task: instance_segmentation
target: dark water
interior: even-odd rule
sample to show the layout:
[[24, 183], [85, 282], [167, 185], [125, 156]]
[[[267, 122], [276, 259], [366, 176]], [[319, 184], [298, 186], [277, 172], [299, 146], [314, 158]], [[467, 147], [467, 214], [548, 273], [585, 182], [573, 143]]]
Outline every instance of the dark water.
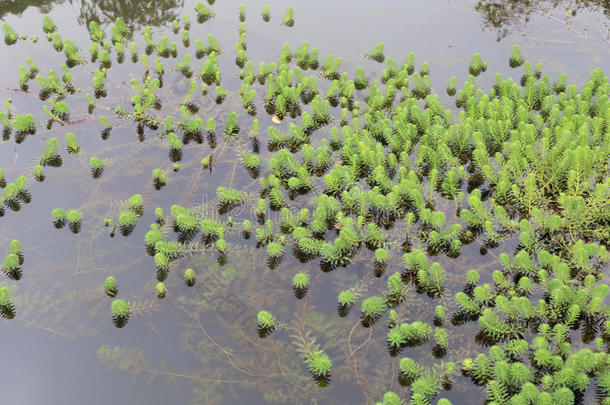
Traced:
[[[18, 404], [227, 404], [297, 403], [320, 404], [372, 403], [386, 391], [407, 392], [396, 383], [397, 359], [389, 360], [384, 344], [386, 329], [381, 325], [370, 330], [359, 327], [347, 338], [358, 319], [357, 311], [342, 319], [336, 313], [336, 293], [364, 281], [363, 292], [371, 295], [384, 288], [384, 282], [370, 277], [371, 258], [360, 257], [347, 269], [323, 275], [314, 263], [303, 264], [288, 258], [273, 272], [265, 266], [265, 253], [237, 238], [228, 240], [231, 246], [228, 263], [221, 269], [214, 254], [185, 259], [167, 280], [169, 295], [163, 302], [154, 296], [154, 262], [143, 250], [143, 235], [154, 220], [154, 206], [168, 211], [172, 203], [209, 209], [218, 185], [248, 187], [253, 181], [234, 158], [239, 145], [226, 146], [220, 138], [213, 173], [201, 172], [199, 160], [211, 151], [205, 143], [185, 145], [181, 171], [173, 174], [164, 143], [149, 129], [141, 143], [135, 129], [125, 124], [113, 130], [108, 141], [100, 139], [100, 123], [88, 116], [83, 95], [69, 99], [72, 121], [87, 120], [77, 125], [42, 129], [19, 146], [12, 141], [0, 143], [0, 166], [9, 180], [33, 171], [36, 158], [47, 138], [58, 137], [61, 145], [68, 130], [76, 135], [84, 152], [75, 157], [62, 151], [63, 167], [45, 169], [46, 181], [31, 184], [32, 202], [0, 219], [0, 250], [15, 238], [22, 242], [26, 259], [22, 281], [10, 283], [18, 310], [16, 319], [0, 321], [0, 402]], [[463, 84], [471, 56], [478, 51], [489, 64], [488, 72], [479, 82], [489, 88], [495, 72], [511, 74], [506, 62], [514, 44], [519, 44], [526, 58], [543, 64], [543, 71], [552, 78], [567, 72], [569, 82], [582, 83], [594, 68], [610, 69], [609, 8], [602, 2], [534, 1], [524, 6], [521, 1], [472, 2], [435, 0], [367, 2], [314, 0], [294, 3], [296, 25], [291, 28], [279, 26], [287, 3], [279, 1], [250, 1], [246, 4], [248, 55], [255, 61], [275, 61], [285, 41], [295, 47], [306, 39], [320, 50], [320, 60], [328, 53], [343, 57], [342, 71], [353, 72], [359, 64], [374, 78], [380, 75], [379, 66], [361, 56], [380, 41], [386, 42], [386, 53], [401, 63], [407, 53], [415, 52], [417, 67], [424, 61], [430, 64], [433, 91], [441, 95], [451, 74]], [[0, 17], [19, 32], [40, 37], [37, 45], [25, 40], [14, 46], [0, 45], [0, 103], [12, 97], [14, 111], [32, 111], [42, 120], [42, 103], [36, 96], [17, 91], [18, 67], [31, 55], [45, 74], [50, 67], [59, 72], [63, 57], [52, 50], [41, 31], [42, 14], [49, 13], [62, 35], [87, 50], [89, 42], [85, 24], [94, 18], [106, 26], [119, 15], [136, 31], [150, 23], [156, 38], [170, 31], [171, 21], [189, 12], [192, 21], [191, 42], [212, 32], [226, 52], [220, 58], [225, 89], [238, 90], [233, 48], [238, 36], [238, 2], [219, 0], [211, 7], [218, 16], [202, 25], [195, 23], [192, 1], [0, 1]], [[257, 338], [254, 323], [257, 310], [268, 307], [281, 319], [312, 331], [334, 361], [333, 382], [325, 389], [314, 387], [290, 341], [295, 339], [283, 332], [266, 341]], [[494, 255], [481, 256], [475, 245], [466, 247], [458, 260], [438, 259], [449, 272], [451, 290], [442, 303], [452, 310], [454, 292], [460, 289], [468, 268], [490, 273], [497, 266]], [[128, 100], [130, 77], [142, 77], [143, 69], [128, 59], [122, 64], [113, 63], [108, 82], [109, 97], [100, 101], [96, 114], [112, 115], [110, 109]], [[145, 213], [131, 236], [110, 238], [103, 217], [117, 217], [127, 198], [137, 192], [144, 196]], [[102, 291], [103, 279], [111, 274], [117, 277], [121, 296], [134, 303], [134, 314], [127, 327], [119, 330], [112, 325], [108, 299]], [[55, 207], [76, 208], [85, 214], [81, 233], [53, 229], [49, 212]], [[220, 105], [201, 101], [201, 117], [215, 117], [219, 125], [230, 111], [237, 110], [244, 130], [253, 119], [235, 106], [235, 95]], [[184, 92], [189, 82], [176, 73], [168, 75], [161, 91], [167, 114], [181, 101], [171, 101]], [[407, 295], [406, 316], [410, 321], [431, 318], [433, 303], [412, 291]], [[457, 361], [480, 350], [468, 332], [457, 333], [447, 360]], [[458, 377], [452, 390], [444, 395], [457, 403], [479, 403], [480, 392]], [[307, 270], [311, 276], [310, 292], [304, 300], [296, 301], [290, 287], [294, 272]], [[87, 162], [92, 155], [108, 160], [107, 168], [100, 179], [92, 180]], [[149, 174], [156, 167], [164, 168], [170, 181], [160, 192], [154, 189]], [[191, 290], [180, 279], [182, 269], [193, 266], [201, 279]], [[424, 363], [436, 362], [425, 347], [409, 350], [409, 356]], [[115, 347], [115, 355], [103, 362], [96, 353], [104, 345]], [[80, 69], [73, 81], [89, 89], [90, 73]], [[271, 5], [272, 22], [264, 23], [259, 13], [265, 3]], [[260, 112], [261, 129], [271, 125], [270, 117]], [[390, 268], [402, 266], [400, 257], [391, 257]], [[236, 224], [248, 212], [234, 211]], [[357, 356], [349, 353], [360, 346]], [[513, 250], [509, 242], [502, 249]]]

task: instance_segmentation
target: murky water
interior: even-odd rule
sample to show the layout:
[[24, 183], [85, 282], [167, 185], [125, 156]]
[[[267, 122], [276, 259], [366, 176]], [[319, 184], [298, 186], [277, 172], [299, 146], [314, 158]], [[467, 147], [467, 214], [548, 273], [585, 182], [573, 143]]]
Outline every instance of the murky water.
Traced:
[[[0, 401], [15, 404], [256, 404], [271, 403], [368, 404], [378, 400], [385, 391], [407, 392], [396, 383], [397, 359], [390, 359], [384, 343], [386, 330], [381, 322], [370, 330], [359, 327], [357, 311], [342, 319], [336, 312], [336, 292], [355, 285], [372, 294], [386, 285], [371, 274], [371, 258], [361, 254], [349, 268], [322, 274], [317, 262], [302, 263], [288, 255], [276, 270], [268, 270], [264, 252], [238, 238], [227, 240], [232, 245], [226, 265], [218, 265], [215, 253], [183, 259], [168, 280], [169, 297], [160, 302], [154, 295], [154, 264], [143, 248], [143, 236], [154, 219], [153, 207], [168, 209], [172, 203], [208, 209], [218, 185], [248, 186], [254, 181], [234, 158], [241, 145], [227, 145], [219, 139], [213, 172], [202, 171], [199, 162], [211, 150], [206, 143], [185, 145], [181, 170], [173, 174], [165, 146], [150, 129], [138, 136], [135, 126], [116, 127], [106, 141], [100, 137], [101, 125], [88, 115], [84, 96], [69, 98], [71, 120], [83, 123], [42, 129], [18, 146], [12, 140], [0, 143], [0, 166], [9, 180], [32, 172], [44, 142], [54, 136], [62, 141], [69, 130], [78, 138], [83, 151], [78, 157], [63, 152], [62, 168], [46, 168], [44, 183], [31, 183], [32, 201], [17, 212], [8, 212], [0, 221], [0, 248], [16, 238], [22, 242], [25, 256], [24, 275], [14, 291], [17, 318], [0, 322]], [[362, 55], [380, 41], [386, 42], [386, 53], [400, 63], [408, 52], [415, 52], [417, 67], [424, 61], [430, 64], [433, 91], [441, 95], [449, 77], [455, 74], [460, 84], [468, 77], [467, 66], [475, 51], [489, 62], [488, 73], [478, 81], [489, 88], [494, 73], [513, 74], [506, 64], [512, 45], [519, 44], [526, 58], [543, 64], [543, 72], [553, 78], [566, 72], [570, 82], [582, 83], [594, 68], [610, 69], [609, 10], [599, 1], [582, 6], [575, 2], [473, 2], [432, 0], [368, 2], [314, 0], [294, 3], [296, 26], [289, 28], [279, 25], [287, 3], [275, 0], [246, 2], [248, 56], [256, 62], [276, 60], [285, 41], [295, 47], [306, 39], [324, 55], [331, 53], [343, 58], [342, 70], [352, 73], [361, 64], [372, 78], [380, 77], [380, 66]], [[120, 15], [136, 31], [152, 24], [155, 37], [171, 33], [171, 21], [193, 11], [194, 1], [0, 1], [0, 17], [21, 33], [39, 36], [38, 44], [23, 41], [17, 46], [0, 45], [0, 103], [12, 98], [14, 111], [32, 111], [43, 118], [42, 104], [37, 95], [17, 91], [18, 66], [30, 55], [41, 68], [59, 71], [64, 58], [47, 43], [41, 28], [42, 15], [47, 12], [59, 27], [59, 33], [87, 50], [89, 42], [86, 23], [94, 18], [106, 25]], [[298, 339], [283, 331], [264, 341], [255, 334], [256, 311], [269, 307], [298, 333], [311, 330], [335, 362], [331, 386], [324, 388], [314, 386], [291, 342]], [[239, 89], [233, 44], [238, 40], [238, 1], [217, 0], [211, 7], [218, 16], [201, 25], [193, 21], [190, 44], [212, 32], [225, 51], [220, 58], [225, 89]], [[482, 257], [476, 244], [466, 247], [458, 259], [437, 258], [450, 272], [450, 288], [442, 302], [450, 309], [468, 268], [492, 271], [496, 265], [494, 252]], [[107, 87], [111, 96], [101, 100], [96, 112], [109, 116], [116, 105], [127, 102], [130, 77], [141, 78], [144, 69], [127, 59], [121, 64], [113, 63]], [[143, 194], [145, 212], [130, 237], [110, 236], [103, 217], [116, 217], [127, 198], [136, 193]], [[112, 326], [108, 299], [101, 288], [106, 275], [117, 276], [121, 295], [133, 303], [134, 313], [126, 329]], [[238, 110], [242, 128], [249, 128], [252, 118], [235, 105], [237, 98], [231, 95], [222, 105], [199, 99], [200, 116], [223, 122], [229, 111]], [[189, 81], [174, 72], [166, 75], [161, 93], [166, 111], [176, 110]], [[81, 233], [52, 227], [51, 208], [76, 208], [85, 214]], [[456, 339], [445, 359], [457, 361], [479, 350], [472, 334], [447, 326]], [[433, 306], [426, 297], [410, 291], [402, 316], [410, 320], [431, 319]], [[479, 403], [478, 389], [456, 376], [453, 389], [444, 395], [457, 403]], [[290, 282], [297, 269], [312, 274], [310, 292], [302, 301], [293, 297]], [[107, 160], [107, 167], [100, 179], [91, 178], [88, 159], [93, 156]], [[168, 185], [155, 191], [149, 173], [159, 166], [168, 173]], [[426, 364], [435, 362], [428, 347], [409, 348], [409, 356]], [[195, 287], [184, 286], [179, 271], [192, 266], [201, 277]], [[84, 88], [90, 87], [90, 72], [77, 73], [73, 81]], [[270, 3], [272, 18], [267, 24], [259, 16], [264, 4]], [[271, 117], [260, 111], [261, 129], [271, 125]], [[389, 268], [401, 266], [401, 257], [391, 257]], [[231, 212], [236, 223], [248, 212]], [[505, 242], [501, 250], [511, 251], [515, 243]]]

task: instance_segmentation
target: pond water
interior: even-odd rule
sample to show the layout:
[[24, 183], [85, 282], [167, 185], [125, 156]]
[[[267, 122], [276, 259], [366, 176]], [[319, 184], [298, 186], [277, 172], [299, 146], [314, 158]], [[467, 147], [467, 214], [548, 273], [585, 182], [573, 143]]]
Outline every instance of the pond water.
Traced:
[[[161, 207], [168, 215], [172, 204], [195, 207], [213, 216], [217, 186], [228, 186], [254, 192], [258, 183], [241, 165], [237, 154], [248, 147], [245, 142], [225, 143], [220, 135], [214, 151], [207, 142], [184, 144], [180, 170], [173, 173], [165, 142], [149, 127], [138, 133], [136, 126], [119, 120], [106, 140], [100, 136], [99, 114], [111, 117], [117, 104], [127, 107], [133, 94], [129, 80], [143, 77], [144, 68], [127, 57], [121, 64], [114, 60], [108, 72], [107, 97], [100, 99], [92, 116], [83, 93], [90, 91], [94, 63], [74, 70], [73, 82], [86, 91], [68, 99], [70, 124], [43, 127], [19, 145], [12, 139], [0, 143], [0, 165], [8, 180], [33, 173], [39, 153], [52, 136], [64, 143], [66, 132], [74, 133], [83, 152], [71, 156], [61, 146], [62, 166], [45, 168], [45, 182], [30, 181], [31, 202], [0, 218], [0, 249], [16, 238], [24, 246], [23, 278], [17, 282], [5, 279], [1, 285], [10, 285], [17, 310], [15, 319], [0, 321], [0, 402], [15, 404], [255, 404], [278, 403], [329, 404], [374, 404], [386, 391], [409, 392], [396, 381], [398, 359], [387, 355], [385, 321], [370, 328], [361, 328], [356, 307], [345, 318], [337, 315], [337, 292], [353, 286], [370, 296], [386, 288], [386, 279], [373, 276], [371, 254], [360, 253], [349, 267], [327, 273], [320, 271], [319, 260], [303, 263], [288, 253], [277, 269], [268, 269], [265, 250], [235, 235], [229, 236], [227, 262], [220, 264], [214, 248], [188, 256], [172, 267], [166, 282], [169, 296], [162, 301], [155, 297], [155, 262], [144, 250], [144, 236], [155, 219], [154, 207]], [[543, 64], [543, 72], [553, 79], [566, 72], [569, 82], [582, 85], [596, 67], [610, 71], [610, 7], [604, 1], [511, 1], [389, 0], [381, 2], [311, 0], [294, 2], [295, 26], [280, 25], [287, 2], [258, 0], [245, 2], [248, 57], [256, 63], [276, 61], [286, 41], [295, 49], [303, 40], [318, 48], [321, 62], [329, 52], [344, 59], [340, 70], [351, 73], [362, 65], [371, 80], [380, 79], [383, 66], [363, 56], [379, 42], [386, 42], [385, 54], [400, 62], [412, 51], [418, 66], [427, 61], [433, 90], [447, 107], [451, 102], [444, 89], [453, 74], [460, 86], [467, 78], [470, 58], [478, 51], [488, 63], [487, 73], [477, 79], [480, 87], [490, 89], [496, 72], [517, 77], [506, 61], [514, 45], [519, 45], [526, 59]], [[50, 67], [60, 73], [64, 55], [54, 51], [42, 30], [42, 15], [49, 14], [64, 38], [70, 38], [88, 57], [89, 41], [88, 23], [95, 19], [107, 31], [118, 16], [132, 29], [139, 49], [145, 48], [140, 33], [150, 24], [154, 39], [166, 35], [178, 42], [179, 55], [166, 66], [176, 65], [184, 51], [180, 34], [171, 33], [172, 21], [188, 13], [192, 18], [190, 53], [196, 38], [214, 34], [224, 51], [218, 58], [223, 73], [222, 86], [231, 92], [221, 105], [211, 97], [196, 97], [197, 116], [222, 123], [230, 112], [236, 111], [244, 134], [254, 118], [239, 106], [240, 70], [234, 63], [239, 24], [237, 1], [218, 0], [209, 6], [216, 16], [202, 24], [196, 22], [193, 0], [160, 1], [14, 1], [0, 0], [0, 18], [20, 33], [38, 36], [38, 42], [21, 41], [15, 46], [0, 45], [0, 101], [3, 106], [10, 97], [15, 112], [32, 111], [40, 122], [46, 119], [38, 93], [18, 90], [19, 67], [31, 56], [46, 76]], [[463, 288], [467, 269], [477, 268], [487, 282], [501, 252], [512, 252], [519, 242], [514, 238], [504, 241], [498, 252], [481, 255], [479, 242], [464, 247], [458, 259], [436, 258], [448, 271], [448, 291], [440, 300], [450, 313], [456, 307], [452, 296]], [[293, 343], [310, 332], [334, 361], [331, 383], [323, 388], [313, 384]], [[130, 236], [111, 236], [103, 218], [117, 218], [129, 197], [138, 192], [144, 198], [144, 212]], [[159, 94], [163, 116], [177, 112], [190, 81], [176, 71], [166, 72]], [[120, 297], [132, 303], [132, 315], [126, 328], [115, 328], [103, 284], [109, 274], [118, 278]], [[447, 325], [454, 342], [444, 360], [458, 362], [481, 351], [474, 338], [478, 331]], [[435, 301], [411, 288], [406, 295], [400, 315], [410, 321], [432, 319]], [[456, 375], [452, 389], [442, 394], [457, 404], [480, 403], [483, 389]], [[256, 313], [266, 308], [291, 327], [263, 340], [256, 333]], [[52, 208], [77, 209], [83, 213], [82, 228], [78, 234], [52, 226]], [[299, 301], [292, 293], [292, 278], [298, 270], [310, 274], [309, 293]], [[408, 348], [411, 357], [427, 365], [437, 364], [428, 347]], [[88, 161], [93, 156], [107, 161], [101, 178], [92, 178]], [[164, 169], [169, 181], [158, 191], [149, 174], [156, 168]], [[199, 276], [195, 287], [186, 287], [181, 272], [191, 266]], [[231, 212], [235, 225], [252, 215], [244, 206]], [[391, 256], [386, 274], [403, 267], [401, 254]], [[273, 125], [271, 116], [259, 107], [260, 129]], [[211, 171], [201, 169], [201, 158], [213, 152], [214, 165]], [[440, 207], [454, 222], [455, 205], [450, 201]], [[270, 4], [271, 20], [264, 23], [260, 14], [265, 4]], [[287, 118], [277, 127], [287, 131], [289, 122], [300, 122]], [[272, 155], [261, 146], [262, 160]], [[585, 404], [595, 395], [592, 391], [585, 394]]]

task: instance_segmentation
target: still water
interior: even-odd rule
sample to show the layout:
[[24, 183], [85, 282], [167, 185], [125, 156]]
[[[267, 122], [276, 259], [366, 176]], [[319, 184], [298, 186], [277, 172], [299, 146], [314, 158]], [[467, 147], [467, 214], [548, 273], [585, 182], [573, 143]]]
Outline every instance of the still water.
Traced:
[[[141, 136], [129, 125], [114, 129], [108, 140], [101, 140], [98, 120], [87, 119], [86, 102], [71, 101], [71, 121], [85, 120], [77, 125], [39, 130], [36, 136], [17, 146], [13, 141], [0, 143], [0, 165], [9, 179], [32, 171], [44, 141], [52, 137], [64, 138], [67, 130], [76, 134], [84, 153], [77, 157], [65, 154], [62, 168], [46, 168], [46, 182], [31, 184], [32, 202], [0, 219], [0, 247], [17, 238], [24, 245], [24, 277], [15, 288], [16, 319], [0, 321], [0, 402], [15, 404], [263, 404], [267, 403], [372, 404], [386, 391], [407, 392], [395, 382], [396, 365], [386, 359], [383, 325], [368, 330], [358, 327], [348, 341], [347, 335], [358, 321], [357, 311], [342, 319], [336, 313], [336, 293], [369, 275], [371, 263], [365, 257], [345, 269], [327, 274], [316, 271], [316, 265], [287, 258], [276, 271], [266, 268], [265, 254], [235, 238], [228, 263], [221, 267], [213, 255], [183, 259], [180, 268], [193, 267], [202, 277], [192, 289], [184, 285], [177, 270], [168, 279], [169, 296], [161, 302], [154, 295], [154, 262], [144, 251], [143, 236], [154, 219], [153, 207], [168, 209], [174, 203], [206, 209], [220, 184], [247, 188], [253, 181], [238, 165], [231, 150], [219, 141], [214, 171], [202, 173], [199, 162], [208, 147], [196, 144], [185, 145], [182, 168], [160, 192], [149, 182], [152, 169], [160, 167], [172, 173], [165, 146], [148, 130]], [[380, 66], [362, 56], [378, 42], [386, 43], [386, 53], [400, 63], [409, 52], [415, 52], [417, 66], [426, 61], [431, 67], [432, 91], [442, 95], [449, 76], [455, 75], [460, 85], [468, 76], [468, 62], [476, 51], [490, 64], [479, 83], [488, 88], [493, 81], [493, 73], [512, 74], [506, 63], [513, 45], [519, 44], [527, 60], [543, 63], [543, 72], [553, 78], [567, 72], [569, 82], [581, 84], [595, 67], [610, 70], [610, 10], [604, 2], [540, 1], [509, 1], [389, 0], [381, 2], [345, 1], [294, 1], [296, 26], [290, 28], [279, 25], [287, 3], [273, 0], [246, 2], [248, 54], [255, 61], [275, 61], [286, 41], [294, 47], [306, 40], [324, 55], [332, 53], [343, 58], [342, 70], [352, 72], [361, 64], [373, 79], [380, 77]], [[88, 49], [87, 23], [95, 19], [105, 28], [119, 15], [135, 32], [150, 24], [156, 37], [171, 33], [171, 22], [187, 13], [194, 17], [194, 1], [0, 1], [0, 18], [21, 33], [39, 36], [37, 45], [29, 41], [11, 47], [0, 45], [0, 103], [11, 97], [16, 110], [42, 112], [42, 102], [34, 95], [17, 91], [18, 66], [30, 55], [42, 69], [59, 69], [63, 59], [48, 45], [41, 28], [42, 15], [49, 14], [63, 36]], [[312, 329], [335, 361], [332, 384], [324, 389], [312, 385], [287, 332], [262, 341], [255, 332], [256, 312], [270, 307], [278, 317]], [[191, 40], [213, 34], [226, 51], [220, 58], [225, 89], [239, 89], [233, 46], [237, 39], [239, 1], [217, 0], [211, 7], [217, 16], [204, 24], [193, 23]], [[110, 237], [102, 218], [117, 216], [125, 200], [137, 192], [144, 196], [145, 213], [130, 237]], [[469, 246], [457, 260], [439, 259], [450, 272], [451, 296], [460, 289], [467, 269], [494, 270], [494, 255], [481, 256], [477, 247]], [[142, 69], [128, 61], [113, 65], [108, 84], [110, 96], [98, 108], [110, 117], [112, 108], [127, 101], [130, 77], [141, 77]], [[108, 299], [101, 288], [107, 275], [118, 277], [121, 294], [134, 304], [134, 314], [127, 327], [118, 330], [112, 325]], [[82, 231], [76, 235], [53, 227], [49, 212], [56, 207], [79, 209], [84, 215]], [[447, 397], [456, 403], [479, 403], [480, 392], [459, 376]], [[311, 288], [306, 298], [297, 302], [291, 292], [291, 280], [295, 269], [311, 269]], [[479, 350], [470, 333], [449, 330], [460, 342], [447, 358], [457, 361]], [[433, 305], [413, 291], [407, 297], [411, 320], [431, 318]], [[161, 93], [170, 110], [172, 97], [184, 93], [189, 82], [177, 74], [169, 75]], [[236, 107], [232, 95], [221, 105], [201, 103], [201, 117], [224, 117]], [[107, 160], [107, 167], [101, 179], [91, 179], [88, 163], [92, 155]], [[414, 348], [409, 355], [424, 363], [432, 361], [429, 351]], [[89, 72], [75, 74], [74, 83], [90, 86]], [[265, 24], [259, 14], [266, 3], [271, 4], [271, 21]], [[272, 124], [269, 115], [259, 114], [262, 129]], [[384, 283], [370, 281], [369, 292]], [[241, 108], [240, 120], [251, 120]], [[233, 212], [236, 221], [246, 213]], [[350, 351], [362, 345], [357, 357]], [[452, 309], [452, 298], [442, 303]]]

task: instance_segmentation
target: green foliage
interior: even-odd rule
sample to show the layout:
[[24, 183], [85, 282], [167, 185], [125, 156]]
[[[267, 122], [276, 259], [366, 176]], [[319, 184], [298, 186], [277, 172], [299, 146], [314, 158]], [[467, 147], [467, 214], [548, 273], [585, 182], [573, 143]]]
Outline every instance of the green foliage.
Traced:
[[385, 43], [382, 42], [377, 44], [374, 48], [365, 55], [366, 57], [376, 61], [379, 62], [383, 62], [385, 59], [384, 53], [385, 47]]
[[126, 301], [119, 299], [114, 299], [111, 304], [111, 310], [113, 315], [117, 317], [123, 317], [128, 316], [131, 312], [131, 306]]
[[284, 15], [282, 25], [290, 27], [294, 26], [294, 12], [293, 7], [289, 7], [286, 11]]
[[377, 296], [373, 296], [365, 299], [361, 305], [361, 311], [363, 316], [375, 319], [381, 317], [386, 310], [387, 306], [385, 300], [381, 297]]
[[523, 65], [524, 61], [521, 51], [518, 45], [514, 45], [513, 51], [510, 57], [509, 62], [510, 67], [515, 68]]
[[264, 6], [262, 12], [262, 19], [266, 22], [270, 21], [271, 18], [270, 13], [270, 7], [268, 4]]
[[156, 294], [159, 299], [161, 299], [165, 298], [167, 294], [167, 290], [165, 284], [162, 282], [160, 282], [156, 284], [155, 287]]
[[16, 43], [18, 39], [18, 35], [15, 30], [6, 23], [3, 23], [4, 40], [7, 45], [12, 45]]
[[104, 290], [107, 295], [111, 297], [115, 297], [117, 295], [118, 291], [116, 279], [112, 276], [109, 276], [105, 279], [104, 284]]
[[184, 271], [184, 278], [185, 284], [189, 285], [187, 286], [192, 286], [195, 284], [196, 280], [196, 274], [194, 270], [190, 268]]
[[487, 62], [484, 62], [481, 57], [479, 53], [475, 53], [470, 63], [469, 69], [469, 73], [474, 76], [478, 76], [482, 72], [486, 71], [487, 67]]
[[258, 312], [257, 316], [257, 320], [259, 328], [270, 329], [274, 328], [278, 323], [278, 322], [274, 316], [270, 313], [266, 311], [262, 310]]
[[78, 211], [74, 209], [72, 209], [67, 212], [66, 217], [67, 221], [71, 224], [76, 224], [81, 222], [82, 218], [82, 214]]
[[293, 283], [292, 281], [293, 288], [303, 290], [307, 289], [309, 286], [309, 276], [305, 273], [300, 272], [295, 274], [293, 278]]

